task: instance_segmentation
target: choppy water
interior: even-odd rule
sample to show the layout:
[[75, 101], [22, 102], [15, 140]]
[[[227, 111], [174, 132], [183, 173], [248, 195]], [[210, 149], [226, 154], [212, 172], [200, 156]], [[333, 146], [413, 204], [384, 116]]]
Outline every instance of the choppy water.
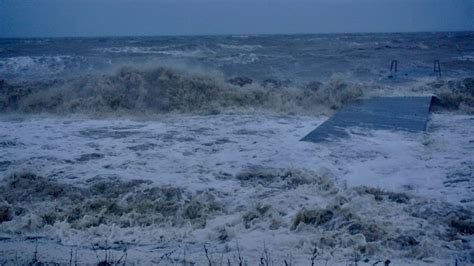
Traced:
[[[199, 265], [208, 263], [201, 247], [206, 243], [213, 256], [231, 260], [237, 266], [235, 243], [240, 243], [243, 257], [251, 263], [261, 261], [262, 248], [268, 247], [279, 262], [293, 255], [297, 266], [308, 263], [316, 247], [328, 265], [346, 265], [357, 251], [372, 265], [388, 258], [398, 265], [440, 264], [474, 262], [472, 250], [473, 159], [473, 123], [474, 101], [474, 33], [424, 33], [420, 34], [388, 34], [99, 38], [0, 39], [0, 264], [28, 264], [37, 248], [31, 239], [39, 239], [39, 259], [64, 264], [69, 262], [70, 246], [80, 251], [80, 263], [95, 263], [98, 254], [91, 244], [103, 249], [128, 247], [129, 262], [136, 264], [175, 263], [182, 260]], [[438, 91], [441, 101], [463, 113], [433, 114], [426, 134], [395, 132], [352, 132], [350, 138], [341, 143], [314, 145], [298, 140], [324, 121], [326, 115], [360, 96], [430, 94]], [[388, 78], [391, 59], [399, 61], [397, 78]], [[440, 80], [433, 74], [433, 60], [440, 60], [443, 76]], [[253, 82], [242, 86], [229, 80], [236, 77], [249, 77]], [[116, 114], [132, 115], [132, 119], [116, 118]], [[175, 112], [186, 115], [163, 115]], [[213, 116], [194, 116], [203, 113]]]
[[[175, 112], [184, 113], [216, 113], [231, 109], [249, 110], [260, 109], [286, 113], [319, 114], [321, 108], [337, 109], [353, 99], [367, 94], [375, 88], [393, 92], [421, 85], [433, 92], [433, 82], [437, 77], [433, 70], [433, 61], [439, 59], [443, 78], [457, 81], [448, 86], [468, 90], [470, 81], [465, 82], [464, 78], [474, 76], [474, 32], [460, 33], [313, 35], [204, 36], [192, 37], [59, 38], [53, 39], [0, 39], [0, 80], [5, 80], [0, 83], [0, 111], [43, 112], [51, 113], [138, 114], [151, 114]], [[391, 60], [398, 60], [398, 72], [395, 78], [391, 78], [390, 67]], [[447, 84], [437, 84], [436, 90]], [[398, 86], [395, 91], [389, 86]], [[250, 85], [240, 89], [244, 83]]]
[[391, 60], [398, 60], [400, 75], [410, 78], [433, 75], [433, 60], [440, 60], [443, 74], [447, 76], [463, 76], [473, 72], [474, 64], [474, 32], [461, 33], [371, 34], [298, 35], [207, 36], [195, 37], [154, 37], [66, 38], [16, 39], [0, 39], [0, 77], [9, 80], [19, 80], [37, 78], [54, 78], [82, 74], [95, 74], [99, 72], [112, 70], [121, 65], [143, 65], [161, 63], [184, 64], [188, 66], [208, 68], [222, 72], [227, 76], [246, 76], [259, 80], [274, 78], [284, 80], [301, 81], [324, 80], [333, 73], [345, 73], [356, 79], [371, 80], [378, 80], [386, 78]]

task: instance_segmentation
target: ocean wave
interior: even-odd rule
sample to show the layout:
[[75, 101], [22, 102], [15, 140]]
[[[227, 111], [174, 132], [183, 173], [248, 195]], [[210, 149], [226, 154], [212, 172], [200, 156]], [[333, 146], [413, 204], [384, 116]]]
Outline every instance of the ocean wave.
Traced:
[[66, 70], [80, 67], [84, 60], [84, 57], [79, 57], [64, 55], [58, 55], [54, 56], [23, 56], [9, 57], [0, 59], [0, 72], [9, 77], [30, 76], [58, 74]]
[[326, 83], [318, 83], [310, 84], [310, 88], [294, 86], [290, 83], [269, 79], [259, 84], [254, 82], [241, 87], [228, 83], [222, 75], [189, 71], [166, 67], [158, 67], [144, 70], [125, 66], [112, 75], [90, 76], [80, 77], [53, 84], [47, 84], [42, 87], [38, 84], [22, 85], [10, 85], [3, 81], [0, 90], [0, 110], [6, 112], [14, 112], [35, 113], [40, 112], [61, 114], [62, 113], [83, 113], [103, 115], [114, 114], [146, 114], [185, 113], [210, 114], [230, 110], [246, 111], [259, 110], [285, 113], [318, 114], [324, 111], [337, 109], [370, 90], [371, 86], [367, 86], [363, 91], [361, 84], [346, 83], [342, 76], [335, 75]]
[[143, 54], [149, 54], [158, 53], [162, 50], [160, 49], [164, 49], [168, 48], [167, 46], [163, 47], [143, 47], [131, 46], [128, 46], [124, 47], [112, 47], [98, 48], [94, 49], [94, 51], [106, 53], [122, 53]]
[[253, 53], [248, 54], [240, 53], [238, 54], [226, 57], [220, 58], [217, 60], [230, 64], [239, 64], [244, 65], [253, 63], [259, 61], [259, 56]]
[[422, 42], [419, 43], [414, 47], [422, 50], [426, 50], [431, 49], [429, 48], [431, 47], [426, 44]]
[[242, 44], [240, 45], [222, 44], [218, 44], [219, 47], [226, 49], [244, 50], [245, 51], [252, 51], [263, 48], [263, 46], [261, 45], [246, 45]]
[[193, 49], [180, 49], [176, 47], [172, 46], [155, 46], [147, 47], [129, 46], [124, 47], [113, 47], [99, 48], [94, 50], [105, 53], [137, 54], [150, 54], [165, 55], [175, 57], [201, 57], [205, 56], [209, 54], [214, 54], [213, 50], [201, 48]]
[[125, 66], [110, 74], [77, 76], [69, 79], [52, 80], [15, 84], [10, 84], [5, 81], [0, 81], [0, 111], [5, 112], [69, 114], [76, 113], [95, 115], [148, 115], [173, 113], [194, 114], [215, 114], [223, 112], [246, 112], [263, 111], [290, 114], [317, 115], [323, 113], [332, 113], [359, 97], [394, 94], [413, 95], [422, 92], [442, 95], [447, 109], [462, 109], [470, 113], [474, 110], [473, 89], [472, 78], [436, 81], [428, 80], [417, 85], [400, 87], [395, 90], [389, 86], [376, 83], [366, 83], [348, 82], [345, 75], [334, 74], [325, 82], [311, 82], [307, 84], [294, 83], [290, 80], [267, 79], [256, 81], [246, 77], [235, 77], [227, 80], [221, 72], [206, 72], [177, 67], [162, 66], [147, 68]]
[[174, 57], [204, 57], [208, 55], [209, 54], [214, 54], [216, 53], [211, 50], [207, 49], [194, 49], [190, 50], [168, 50], [160, 51], [157, 53], [164, 55], [166, 55]]
[[249, 35], [232, 35], [232, 38], [242, 39], [246, 39], [250, 37]]
[[465, 55], [463, 56], [455, 57], [454, 59], [458, 61], [473, 62], [474, 62], [474, 55]]

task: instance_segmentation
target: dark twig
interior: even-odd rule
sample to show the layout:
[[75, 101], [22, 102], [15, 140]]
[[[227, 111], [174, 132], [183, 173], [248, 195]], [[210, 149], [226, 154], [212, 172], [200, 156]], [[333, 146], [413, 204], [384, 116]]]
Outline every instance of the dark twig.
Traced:
[[293, 257], [291, 251], [288, 257], [288, 262], [285, 258], [284, 260], [285, 266], [292, 266], [293, 264]]
[[354, 265], [357, 266], [359, 261], [360, 261], [360, 255], [356, 248], [354, 248], [354, 254], [353, 252], [354, 261]]
[[79, 265], [78, 264], [77, 250], [77, 246], [75, 250], [75, 266]]
[[92, 250], [93, 250], [96, 256], [98, 264], [99, 262], [100, 264], [100, 260], [96, 250], [93, 244], [91, 243]]
[[208, 261], [208, 265], [211, 266], [212, 266], [212, 264], [211, 259], [210, 259], [208, 250], [205, 244], [203, 245], [204, 247], [204, 249], [206, 257]]
[[239, 245], [237, 241], [236, 244], [237, 252], [238, 256], [239, 266], [243, 266], [243, 259], [241, 255]]
[[311, 266], [314, 266], [315, 265], [315, 261], [319, 254], [319, 253], [316, 247], [315, 247], [312, 254], [311, 261]]
[[171, 258], [169, 257], [179, 249], [175, 249], [173, 250], [172, 250], [163, 254], [160, 258], [160, 261], [166, 258], [166, 259], [170, 259]]
[[264, 243], [264, 248], [262, 256], [260, 260], [260, 265], [265, 266], [270, 266], [271, 257], [270, 253], [267, 248], [266, 245], [265, 241]]
[[70, 256], [69, 265], [72, 266], [73, 254], [73, 247], [71, 247], [70, 254]]
[[127, 256], [127, 248], [125, 248], [122, 255], [119, 259], [116, 264], [118, 265], [122, 260], [123, 258], [124, 262], [123, 260], [123, 265], [125, 265], [125, 263]]
[[30, 264], [28, 265], [37, 265], [39, 262], [37, 258], [38, 248], [38, 240], [36, 237], [35, 242], [35, 250], [33, 258]]

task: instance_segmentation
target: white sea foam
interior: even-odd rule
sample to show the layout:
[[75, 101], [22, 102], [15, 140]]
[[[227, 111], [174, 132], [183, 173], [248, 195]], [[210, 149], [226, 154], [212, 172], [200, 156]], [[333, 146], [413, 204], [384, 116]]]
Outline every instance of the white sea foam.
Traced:
[[251, 37], [248, 35], [232, 35], [232, 38], [245, 39]]
[[463, 55], [465, 56], [455, 57], [456, 60], [462, 61], [465, 61], [474, 62], [474, 55]]
[[165, 49], [169, 47], [141, 47], [131, 46], [128, 46], [124, 47], [115, 47], [97, 48], [93, 50], [106, 53], [136, 53], [141, 54], [141, 53], [145, 54], [149, 53], [153, 54], [154, 53], [159, 53], [161, 49]]
[[35, 76], [48, 75], [53, 74], [57, 74], [61, 73], [67, 69], [71, 69], [78, 68], [83, 60], [83, 57], [77, 57], [65, 55], [59, 55], [55, 56], [23, 56], [9, 57], [0, 59], [0, 72], [10, 76], [14, 77], [18, 75]]
[[115, 47], [99, 48], [94, 50], [107, 53], [112, 53], [135, 54], [151, 54], [166, 55], [176, 57], [201, 57], [214, 52], [209, 49], [179, 49], [175, 47], [171, 46], [159, 46], [145, 47], [129, 46], [124, 47]]
[[[13, 261], [18, 250], [29, 250], [19, 258], [26, 263], [34, 250], [34, 242], [24, 241], [24, 237], [40, 237], [38, 253], [43, 261], [68, 262], [69, 256], [58, 254], [57, 250], [69, 250], [64, 245], [78, 245], [81, 263], [95, 263], [96, 257], [89, 244], [117, 248], [128, 247], [128, 261], [140, 264], [159, 261], [166, 263], [182, 259], [186, 251], [186, 260], [201, 264], [207, 261], [202, 246], [205, 242], [217, 264], [221, 256], [235, 263], [238, 242], [242, 256], [249, 262], [259, 261], [265, 246], [275, 261], [282, 261], [291, 254], [296, 264], [306, 264], [316, 246], [322, 263], [343, 264], [353, 260], [354, 248], [368, 263], [389, 259], [395, 263], [419, 265], [431, 261], [436, 263], [471, 262], [472, 233], [467, 233], [472, 223], [472, 180], [473, 122], [471, 115], [434, 114], [427, 135], [396, 132], [359, 132], [341, 143], [319, 144], [300, 142], [300, 138], [324, 121], [325, 117], [253, 115], [181, 116], [157, 117], [154, 121], [132, 120], [103, 120], [27, 117], [3, 117], [0, 126], [3, 143], [0, 161], [10, 161], [9, 170], [2, 170], [1, 190], [3, 219], [11, 220], [0, 224], [1, 236], [9, 240], [0, 244], [4, 259]], [[28, 211], [19, 211], [27, 203]]]
[[[212, 265], [239, 264], [238, 253], [249, 266], [269, 258], [276, 264], [309, 265], [315, 255], [315, 265], [346, 265], [360, 259], [358, 265], [379, 265], [388, 258], [394, 265], [473, 264], [473, 181], [474, 119], [473, 79], [467, 77], [471, 60], [469, 53], [471, 34], [462, 34], [453, 40], [427, 35], [440, 45], [426, 47], [426, 37], [371, 35], [358, 36], [330, 35], [312, 36], [233, 36], [232, 45], [220, 38], [194, 42], [201, 37], [171, 39], [164, 41], [145, 38], [129, 39], [27, 40], [5, 45], [7, 54], [25, 43], [36, 44], [31, 53], [41, 54], [41, 49], [50, 52], [54, 46], [67, 53], [71, 44], [84, 51], [92, 71], [75, 71], [75, 67], [82, 64], [83, 56], [17, 56], [0, 59], [0, 72], [11, 76], [59, 74], [60, 79], [22, 82], [0, 80], [0, 264], [29, 264], [36, 250], [40, 262], [70, 263], [71, 247], [78, 252], [79, 263], [96, 263], [107, 248], [114, 258], [127, 253], [127, 264], [186, 264], [209, 265], [203, 246], [207, 247]], [[422, 134], [351, 129], [350, 138], [331, 143], [315, 144], [298, 141], [334, 112], [360, 96], [428, 95], [437, 94], [443, 111], [453, 109], [448, 113], [433, 113], [427, 132]], [[393, 57], [432, 49], [448, 57], [443, 78], [411, 76], [388, 80], [383, 70]], [[403, 61], [403, 67], [422, 72], [432, 67], [429, 52]], [[188, 66], [178, 67], [176, 61], [193, 61], [223, 68], [215, 71], [190, 70]], [[457, 50], [446, 51], [454, 42], [464, 49], [462, 58]], [[95, 50], [102, 53], [89, 53], [91, 47], [100, 47], [110, 41], [114, 46]], [[303, 84], [300, 78], [306, 75], [314, 82]], [[101, 71], [105, 61], [115, 68]], [[253, 44], [254, 38], [261, 38], [262, 47]], [[359, 82], [353, 81], [364, 75], [370, 77]], [[239, 76], [255, 70], [255, 76]], [[347, 70], [348, 75], [330, 73]], [[61, 73], [68, 71], [74, 74], [67, 77]], [[354, 48], [371, 47], [372, 51]]]
[[244, 65], [254, 63], [258, 61], [259, 61], [259, 56], [253, 53], [248, 54], [240, 53], [239, 54], [221, 58], [218, 60], [227, 64], [239, 64]]
[[239, 44], [241, 45], [223, 44], [218, 44], [221, 48], [228, 49], [242, 50], [247, 51], [254, 51], [254, 50], [263, 48], [263, 46], [261, 45], [247, 45]]

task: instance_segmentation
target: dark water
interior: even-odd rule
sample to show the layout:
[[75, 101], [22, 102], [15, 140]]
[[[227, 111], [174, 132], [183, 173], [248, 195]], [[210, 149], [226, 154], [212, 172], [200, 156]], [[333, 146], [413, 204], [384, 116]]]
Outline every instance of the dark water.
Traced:
[[42, 79], [108, 72], [124, 65], [180, 64], [187, 66], [216, 70], [223, 73], [226, 77], [237, 76], [245, 76], [259, 80], [270, 78], [305, 82], [313, 80], [324, 80], [333, 73], [343, 73], [352, 78], [359, 80], [383, 80], [387, 77], [391, 60], [398, 60], [399, 76], [408, 79], [433, 75], [433, 60], [440, 60], [443, 75], [449, 77], [459, 77], [472, 75], [474, 71], [474, 32], [461, 32], [457, 33], [376, 34], [288, 35], [226, 36], [174, 37], [71, 38], [11, 39], [0, 39], [0, 78], [8, 80]]

